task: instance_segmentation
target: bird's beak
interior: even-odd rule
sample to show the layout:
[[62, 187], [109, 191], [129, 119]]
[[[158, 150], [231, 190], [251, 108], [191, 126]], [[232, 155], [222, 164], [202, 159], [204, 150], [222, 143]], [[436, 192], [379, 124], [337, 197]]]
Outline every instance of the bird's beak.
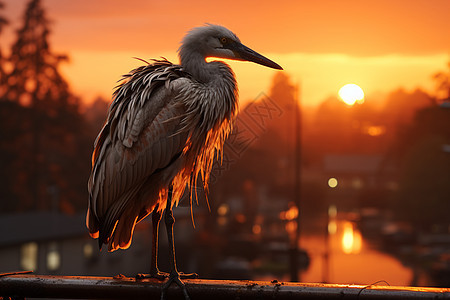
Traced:
[[237, 61], [238, 60], [249, 61], [262, 65], [272, 68], [280, 70], [284, 69], [279, 65], [273, 61], [256, 52], [244, 45], [238, 42], [233, 43], [233, 44], [231, 48], [236, 56]]

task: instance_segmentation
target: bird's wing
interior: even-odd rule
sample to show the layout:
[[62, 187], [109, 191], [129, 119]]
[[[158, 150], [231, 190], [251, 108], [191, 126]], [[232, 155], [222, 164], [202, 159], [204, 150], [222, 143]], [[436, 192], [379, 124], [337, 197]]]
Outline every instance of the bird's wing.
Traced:
[[114, 229], [115, 223], [130, 199], [134, 198], [145, 180], [151, 175], [159, 170], [166, 168], [183, 150], [187, 137], [187, 133], [180, 130], [180, 123], [185, 110], [183, 102], [179, 100], [179, 95], [184, 85], [190, 84], [190, 80], [178, 75], [179, 69], [169, 63], [155, 67], [151, 65], [134, 70], [128, 81], [119, 86], [115, 94], [115, 99], [111, 105], [107, 121], [96, 140], [93, 156], [93, 166], [88, 186], [90, 195], [88, 215], [86, 221], [90, 232], [94, 237], [98, 236], [98, 231], [105, 227], [106, 240]]

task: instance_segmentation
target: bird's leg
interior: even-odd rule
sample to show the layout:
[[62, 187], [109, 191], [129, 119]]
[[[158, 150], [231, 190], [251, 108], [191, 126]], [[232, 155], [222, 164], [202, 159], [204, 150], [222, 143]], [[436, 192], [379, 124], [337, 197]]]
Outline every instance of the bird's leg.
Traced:
[[177, 269], [176, 262], [174, 242], [173, 235], [173, 227], [175, 220], [173, 216], [172, 205], [172, 187], [169, 188], [167, 203], [165, 210], [165, 221], [168, 239], [169, 248], [169, 252], [170, 273], [168, 281], [164, 284], [162, 290], [161, 299], [165, 299], [166, 293], [170, 285], [174, 282], [182, 289], [185, 299], [186, 300], [190, 299], [186, 289], [185, 284], [181, 281], [181, 277], [186, 278], [195, 278], [199, 276], [196, 274], [180, 274]]
[[150, 274], [142, 274], [140, 273], [136, 275], [137, 280], [138, 279], [151, 278], [155, 278], [160, 280], [164, 280], [166, 278], [170, 275], [167, 273], [160, 272], [158, 268], [158, 243], [159, 227], [160, 221], [162, 217], [162, 213], [159, 209], [159, 205], [156, 205], [152, 213], [152, 250], [151, 263]]
[[152, 228], [153, 232], [152, 237], [152, 250], [151, 263], [150, 276], [153, 277], [160, 279], [164, 279], [167, 275], [160, 272], [157, 265], [158, 265], [158, 243], [159, 227], [160, 221], [162, 217], [162, 213], [159, 209], [158, 204], [153, 211], [152, 220]]

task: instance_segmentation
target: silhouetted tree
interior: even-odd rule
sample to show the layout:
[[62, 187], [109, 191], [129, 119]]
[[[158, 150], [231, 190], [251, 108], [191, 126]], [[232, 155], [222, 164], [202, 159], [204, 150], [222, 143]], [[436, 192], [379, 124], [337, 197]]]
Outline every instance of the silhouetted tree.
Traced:
[[86, 107], [84, 115], [91, 129], [92, 133], [96, 134], [101, 130], [103, 126], [107, 116], [108, 106], [109, 108], [110, 103], [106, 100], [100, 97], [99, 96], [96, 100]]
[[436, 106], [436, 102], [430, 95], [419, 89], [412, 92], [407, 92], [402, 89], [399, 89], [391, 93], [390, 93], [384, 107], [381, 112], [382, 117], [382, 124], [387, 128], [386, 133], [390, 147], [388, 155], [390, 160], [394, 162], [398, 165], [408, 150], [412, 146], [415, 141], [414, 132], [411, 128], [415, 122], [415, 118], [418, 112], [423, 109]]
[[55, 113], [60, 108], [69, 104], [72, 99], [68, 89], [68, 85], [59, 72], [58, 67], [61, 61], [67, 60], [67, 56], [52, 53], [48, 41], [48, 37], [50, 33], [49, 26], [49, 22], [46, 16], [40, 0], [33, 0], [28, 3], [23, 21], [23, 25], [17, 32], [17, 40], [13, 45], [9, 61], [12, 66], [12, 70], [8, 75], [8, 90], [6, 95], [9, 100], [18, 102], [26, 106], [31, 106], [36, 109], [44, 108], [49, 113]]
[[[21, 106], [17, 103], [9, 101], [0, 101], [0, 134], [1, 138], [0, 147], [0, 211], [4, 213], [15, 210], [19, 204], [32, 206], [26, 201], [30, 202], [33, 198], [29, 188], [28, 175], [25, 170], [28, 170], [27, 164], [31, 161], [31, 152], [26, 150], [28, 146], [27, 140], [29, 140], [30, 123], [27, 121], [30, 116], [30, 109]], [[23, 120], [19, 126], [18, 120]]]
[[[0, 99], [4, 93], [6, 88], [5, 89], [6, 76], [4, 68], [5, 59], [1, 48], [0, 49]], [[1, 34], [4, 26], [8, 24], [8, 20], [4, 17], [0, 15], [0, 36]], [[4, 7], [3, 1], [2, 3], [0, 0], [0, 9], [3, 9]]]
[[11, 114], [0, 122], [1, 128], [11, 136], [7, 146], [12, 156], [8, 164], [12, 185], [8, 193], [14, 196], [12, 210], [30, 210], [34, 209], [47, 210], [51, 209], [72, 212], [85, 207], [86, 183], [89, 170], [90, 153], [92, 142], [87, 125], [79, 111], [79, 100], [71, 94], [67, 83], [58, 70], [60, 62], [66, 60], [66, 56], [53, 54], [48, 41], [50, 32], [48, 20], [39, 0], [31, 0], [27, 5], [23, 20], [23, 25], [17, 32], [17, 41], [13, 44], [9, 62], [13, 68], [7, 75], [5, 99], [2, 104]]
[[[435, 104], [434, 99], [428, 94], [421, 89], [417, 89], [412, 92], [408, 92], [403, 89], [398, 89], [389, 94], [386, 102], [382, 111], [384, 123], [392, 129], [401, 128], [410, 124], [411, 124], [417, 111], [431, 105]], [[395, 133], [395, 129], [390, 131]]]
[[273, 118], [269, 123], [268, 129], [275, 131], [280, 137], [290, 148], [285, 150], [289, 151], [289, 155], [292, 155], [295, 142], [294, 133], [295, 135], [295, 109], [297, 109], [296, 102], [297, 93], [296, 86], [291, 81], [288, 75], [282, 72], [278, 72], [273, 78], [269, 94], [270, 99], [276, 103], [281, 110], [281, 114], [280, 118]]
[[450, 97], [450, 60], [447, 64], [447, 69], [448, 70], [439, 72], [433, 75], [433, 79], [435, 80], [436, 84], [436, 97], [439, 99], [449, 99]]
[[[0, 16], [0, 33], [2, 33], [3, 29], [3, 27], [9, 23], [7, 19], [3, 16]], [[4, 5], [3, 1], [0, 1], [0, 9], [4, 9], [5, 5]]]
[[445, 150], [444, 145], [450, 144], [450, 111], [435, 105], [422, 109], [416, 113], [413, 124], [402, 137], [404, 146], [401, 163], [400, 186], [393, 205], [398, 217], [408, 221], [420, 228], [427, 229], [436, 224], [441, 225], [447, 228], [449, 224], [448, 213], [450, 206], [449, 198], [450, 194], [450, 155]]

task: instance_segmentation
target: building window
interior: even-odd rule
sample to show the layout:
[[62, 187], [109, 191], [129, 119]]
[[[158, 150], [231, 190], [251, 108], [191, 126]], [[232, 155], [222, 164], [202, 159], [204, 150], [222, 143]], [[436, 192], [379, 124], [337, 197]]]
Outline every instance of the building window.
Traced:
[[61, 264], [61, 257], [58, 245], [56, 242], [53, 242], [49, 244], [47, 254], [46, 260], [47, 270], [51, 271], [55, 271], [59, 269]]
[[22, 245], [20, 251], [20, 265], [23, 270], [29, 270], [34, 271], [37, 269], [38, 251], [38, 244], [35, 242], [30, 242]]

